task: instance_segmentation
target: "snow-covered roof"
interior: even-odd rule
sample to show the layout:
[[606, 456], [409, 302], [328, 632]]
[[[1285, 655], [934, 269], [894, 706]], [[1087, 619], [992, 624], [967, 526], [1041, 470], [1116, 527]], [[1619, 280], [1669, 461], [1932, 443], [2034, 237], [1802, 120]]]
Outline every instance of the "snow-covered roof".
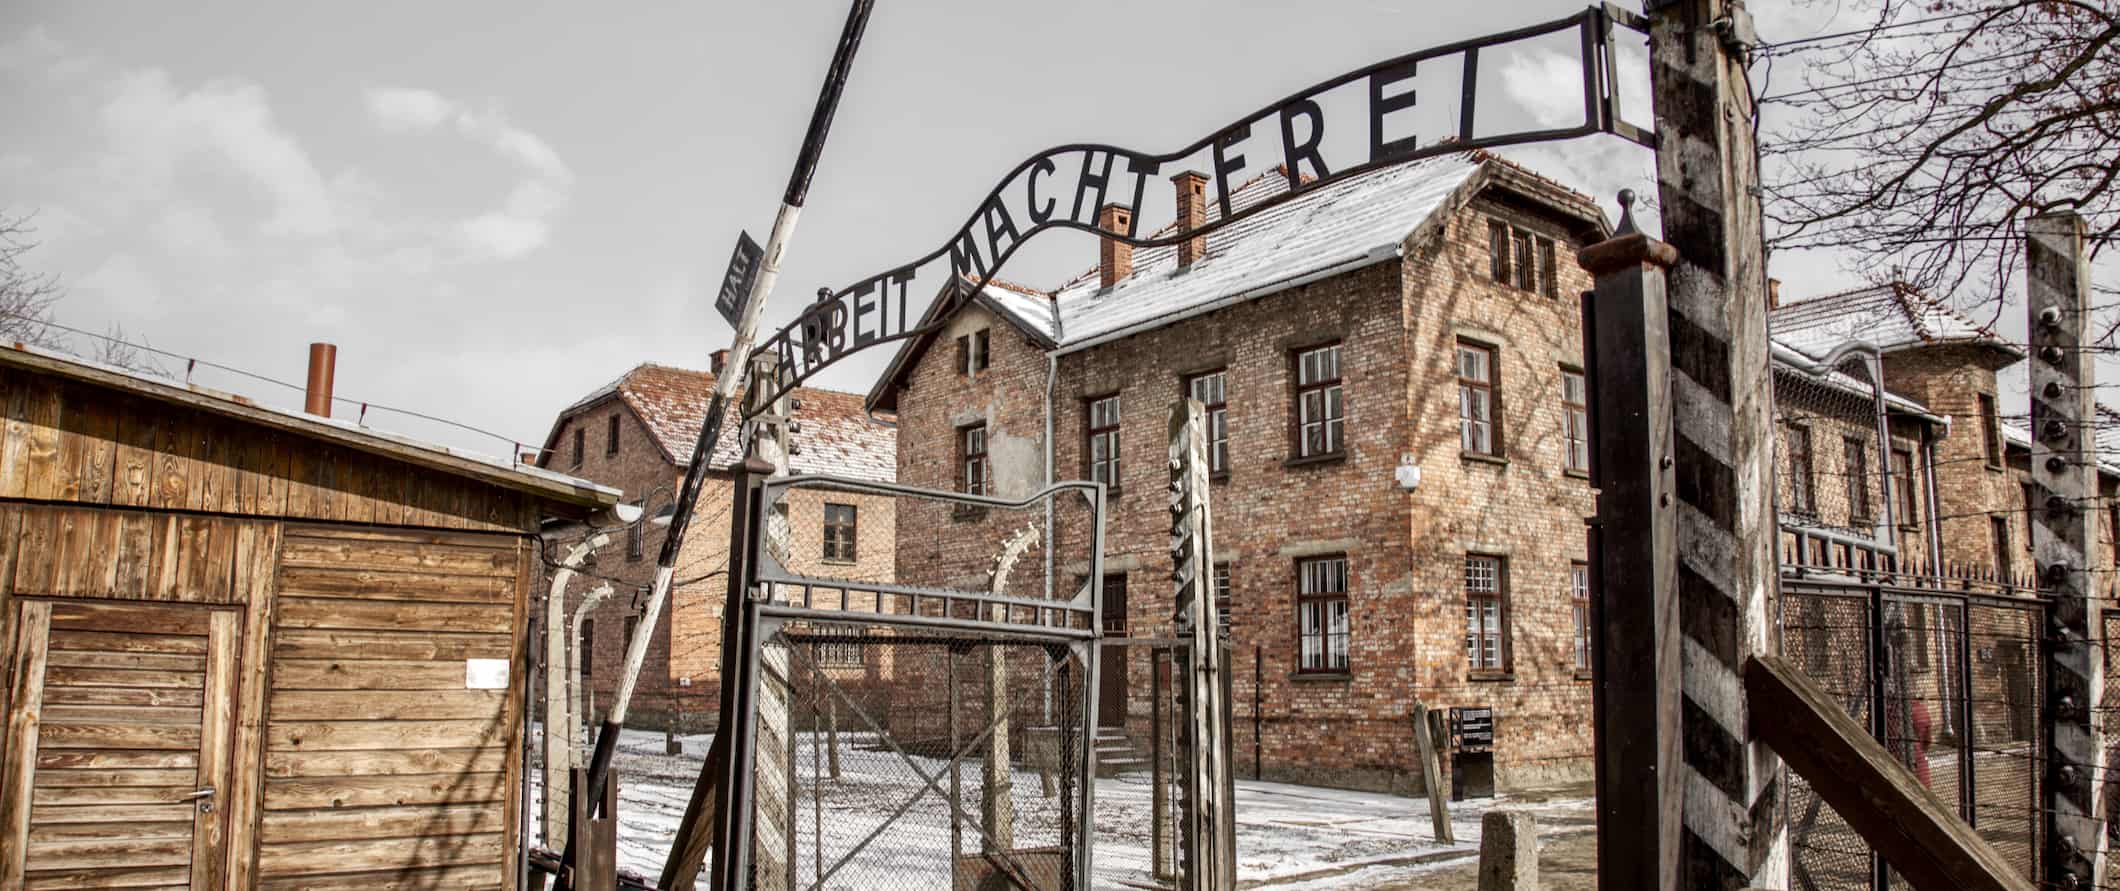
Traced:
[[[860, 395], [804, 386], [791, 392], [796, 429], [790, 434], [790, 468], [792, 472], [826, 474], [876, 482], [896, 481], [895, 431], [865, 414]], [[616, 396], [635, 413], [652, 434], [667, 459], [674, 464], [689, 464], [717, 377], [710, 372], [644, 362], [561, 411], [546, 444], [549, 453], [567, 419], [595, 403]], [[741, 461], [736, 414], [732, 410], [718, 438], [709, 467], [724, 470]]]
[[1896, 282], [1782, 303], [1770, 312], [1769, 328], [1776, 339], [1816, 361], [1825, 359], [1837, 348], [1852, 341], [1866, 342], [1886, 352], [1907, 348], [1957, 343], [1985, 344], [2021, 357], [2021, 353], [1960, 313], [1907, 284]]
[[[2103, 476], [2120, 477], [2120, 429], [2113, 429], [2112, 425], [2120, 424], [2120, 413], [2101, 405], [2097, 405], [2098, 422], [2094, 433], [2098, 455], [2098, 469]], [[2029, 451], [2032, 447], [2029, 419], [2021, 417], [2001, 417], [2001, 431], [2007, 447]]]
[[[1468, 154], [1451, 154], [1382, 169], [1322, 186], [1292, 201], [1239, 220], [1206, 236], [1206, 254], [1181, 271], [1175, 245], [1134, 250], [1132, 274], [1104, 289], [1093, 269], [1057, 291], [1061, 353], [1162, 324], [1192, 312], [1257, 297], [1320, 272], [1344, 270], [1394, 257], [1401, 243], [1482, 168], [1481, 161]], [[1286, 176], [1270, 172], [1231, 192], [1232, 206], [1240, 211], [1286, 193]], [[1210, 202], [1209, 222], [1218, 218], [1218, 203]]]
[[[1777, 370], [1790, 374], [1802, 374], [1805, 379], [1866, 400], [1873, 398], [1873, 387], [1869, 382], [1837, 369], [1824, 369], [1813, 359], [1781, 340], [1778, 334], [1770, 336], [1770, 357]], [[1923, 404], [1886, 391], [1885, 396], [1888, 410], [1912, 415], [1941, 423], [1941, 418], [1928, 410]]]
[[[1094, 267], [1049, 292], [1011, 283], [991, 282], [972, 300], [996, 311], [1056, 353], [1071, 352], [1233, 304], [1270, 295], [1288, 287], [1397, 257], [1401, 246], [1441, 219], [1438, 211], [1461, 204], [1486, 186], [1497, 182], [1538, 194], [1600, 230], [1610, 228], [1591, 200], [1512, 163], [1482, 152], [1462, 152], [1386, 167], [1318, 187], [1205, 235], [1206, 252], [1186, 269], [1178, 268], [1177, 245], [1134, 249], [1130, 275], [1106, 288]], [[1232, 210], [1251, 208], [1287, 195], [1286, 172], [1277, 168], [1231, 190]], [[870, 397], [872, 405], [887, 405], [900, 376], [927, 346], [929, 338], [915, 338], [904, 345]], [[1210, 224], [1221, 218], [1219, 202], [1209, 202], [1205, 217]], [[1173, 224], [1156, 233], [1164, 236], [1176, 231]]]
[[187, 384], [49, 349], [16, 342], [0, 349], [0, 363], [114, 388], [162, 402], [174, 403], [421, 465], [518, 489], [559, 501], [592, 507], [615, 504], [621, 493], [615, 488], [521, 462], [513, 455], [501, 457], [453, 447], [334, 418], [273, 408], [239, 395]]

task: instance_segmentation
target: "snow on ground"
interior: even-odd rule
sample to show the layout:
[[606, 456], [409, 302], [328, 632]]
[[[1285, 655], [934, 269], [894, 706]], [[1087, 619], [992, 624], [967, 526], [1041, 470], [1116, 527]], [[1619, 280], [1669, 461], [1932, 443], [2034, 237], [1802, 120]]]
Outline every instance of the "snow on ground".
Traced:
[[[1506, 799], [1458, 802], [1450, 810], [1456, 846], [1434, 842], [1426, 799], [1238, 779], [1236, 817], [1240, 885], [1294, 890], [1353, 887], [1402, 878], [1470, 855], [1477, 851], [1481, 815]], [[825, 888], [941, 887], [950, 867], [947, 795], [926, 790], [906, 761], [854, 734], [843, 733], [840, 780], [825, 783], [821, 803], [805, 796], [797, 822], [798, 869], [804, 889], [813, 887], [819, 866], [831, 874]], [[628, 730], [621, 736], [613, 767], [620, 781], [620, 867], [651, 877], [660, 872], [712, 735], [685, 736], [683, 755], [665, 756], [662, 733]], [[1144, 772], [1100, 780], [1095, 787], [1093, 873], [1097, 889], [1132, 889], [1150, 883], [1152, 790]], [[1058, 844], [1059, 802], [1041, 797], [1038, 773], [1018, 770], [1011, 776], [1016, 788], [1015, 846], [1020, 849]], [[965, 763], [961, 777], [962, 801], [970, 815], [960, 837], [965, 851], [978, 850], [979, 766]], [[805, 737], [797, 741], [798, 770], [806, 779], [823, 756]], [[943, 759], [916, 757], [911, 760], [944, 791], [949, 783]], [[874, 832], [860, 852], [834, 873], [833, 864]], [[820, 827], [826, 840], [821, 853], [813, 841]], [[532, 823], [542, 814], [542, 803], [533, 803]]]

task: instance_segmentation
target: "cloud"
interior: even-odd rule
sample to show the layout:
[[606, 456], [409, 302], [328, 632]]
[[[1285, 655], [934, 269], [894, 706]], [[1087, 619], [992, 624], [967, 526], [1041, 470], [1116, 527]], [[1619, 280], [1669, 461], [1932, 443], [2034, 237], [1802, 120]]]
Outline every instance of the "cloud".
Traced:
[[365, 98], [369, 112], [378, 124], [387, 130], [424, 130], [433, 128], [454, 115], [454, 107], [447, 99], [432, 91], [408, 88], [389, 88], [365, 90]]
[[471, 216], [453, 225], [460, 244], [474, 256], [493, 259], [515, 259], [541, 248], [549, 238], [553, 219], [565, 207], [575, 177], [551, 145], [533, 133], [513, 125], [499, 109], [474, 110], [433, 91], [419, 88], [390, 87], [366, 89], [364, 95], [368, 111], [379, 127], [392, 132], [430, 131], [451, 122], [460, 135], [491, 150], [523, 173], [501, 207]]
[[211, 213], [196, 205], [175, 203], [164, 209], [151, 227], [150, 233], [162, 249], [171, 256], [210, 261], [223, 261], [232, 257], [234, 252], [226, 235]]
[[269, 235], [318, 236], [334, 233], [338, 223], [331, 192], [324, 178], [298, 141], [275, 121], [262, 86], [238, 80], [211, 81], [189, 91], [178, 91], [165, 71], [150, 69], [121, 74], [111, 99], [102, 108], [102, 118], [112, 142], [111, 172], [147, 194], [137, 196], [155, 201], [166, 195], [180, 165], [196, 161], [220, 164], [246, 178], [269, 198], [274, 209], [262, 226]]

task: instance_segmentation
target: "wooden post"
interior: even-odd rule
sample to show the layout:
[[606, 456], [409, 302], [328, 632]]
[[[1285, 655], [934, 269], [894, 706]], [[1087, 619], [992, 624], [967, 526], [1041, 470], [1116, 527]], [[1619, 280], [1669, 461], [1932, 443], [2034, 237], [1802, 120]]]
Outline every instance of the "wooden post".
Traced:
[[2105, 565], [2091, 553], [2098, 543], [2090, 533], [2086, 506], [2099, 496], [2094, 469], [2096, 457], [2093, 365], [2086, 344], [2089, 280], [2082, 219], [2071, 212], [2035, 216], [2028, 224], [2027, 260], [2032, 436], [2031, 476], [2036, 503], [2028, 505], [2037, 584], [2053, 598], [2046, 642], [2046, 688], [2042, 712], [2047, 716], [2044, 877], [2056, 888], [2088, 888], [2104, 878], [2105, 836], [2097, 785], [2104, 746], [2101, 715], [2104, 665], [2094, 644], [2092, 621], [2103, 612], [2089, 567]]
[[1414, 733], [1419, 753], [1423, 782], [1430, 806], [1433, 833], [1436, 840], [1444, 844], [1456, 844], [1448, 810], [1448, 796], [1443, 789], [1440, 775], [1438, 747], [1430, 711], [1423, 701], [1416, 700], [1411, 713]]
[[1184, 750], [1189, 764], [1185, 777], [1183, 888], [1229, 891], [1235, 887], [1235, 855], [1226, 845], [1233, 836], [1233, 774], [1229, 763], [1231, 718], [1224, 680], [1226, 652], [1221, 646], [1212, 585], [1213, 550], [1204, 408], [1198, 400], [1181, 397], [1172, 407], [1169, 426], [1170, 507], [1172, 512], [1171, 553], [1176, 584], [1174, 626], [1185, 656], [1184, 677], [1173, 677], [1184, 703]]
[[2030, 891], [2032, 886], [2013, 866], [1898, 760], [1829, 693], [1780, 656], [1751, 657], [1743, 674], [1751, 722], [1761, 741], [1776, 748], [1798, 774], [1812, 781], [1812, 788], [1894, 871], [1896, 876], [1919, 891]]
[[1678, 750], [1680, 698], [1675, 680], [1681, 654], [1676, 574], [1677, 512], [1674, 505], [1666, 271], [1675, 260], [1675, 250], [1636, 231], [1631, 214], [1632, 192], [1621, 192], [1622, 220], [1613, 238], [1582, 250], [1578, 259], [1595, 278], [1596, 291], [1584, 304], [1584, 357], [1590, 384], [1589, 418], [1597, 512], [1590, 520], [1593, 704], [1599, 885], [1616, 888], [1671, 888], [1677, 886], [1683, 792]]
[[1650, 0], [1653, 87], [1662, 236], [1679, 254], [1668, 280], [1667, 330], [1672, 360], [1673, 496], [1676, 505], [1680, 660], [1657, 675], [1660, 696], [1677, 687], [1682, 697], [1683, 830], [1677, 886], [1716, 889], [1787, 886], [1787, 837], [1781, 805], [1780, 766], [1772, 751], [1749, 738], [1740, 670], [1749, 656], [1776, 652], [1773, 457], [1773, 391], [1769, 365], [1763, 240], [1752, 101], [1744, 82], [1744, 53], [1755, 43], [1749, 15], [1739, 0]]

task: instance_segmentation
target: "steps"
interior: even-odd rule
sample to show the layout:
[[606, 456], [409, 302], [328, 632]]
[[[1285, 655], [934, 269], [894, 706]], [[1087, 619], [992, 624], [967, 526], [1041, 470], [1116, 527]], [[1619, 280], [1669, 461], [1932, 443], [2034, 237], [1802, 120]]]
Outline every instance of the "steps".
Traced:
[[1098, 727], [1095, 732], [1093, 743], [1096, 766], [1096, 775], [1100, 778], [1107, 778], [1130, 772], [1148, 770], [1151, 766], [1148, 758], [1137, 751], [1131, 741], [1120, 728]]

